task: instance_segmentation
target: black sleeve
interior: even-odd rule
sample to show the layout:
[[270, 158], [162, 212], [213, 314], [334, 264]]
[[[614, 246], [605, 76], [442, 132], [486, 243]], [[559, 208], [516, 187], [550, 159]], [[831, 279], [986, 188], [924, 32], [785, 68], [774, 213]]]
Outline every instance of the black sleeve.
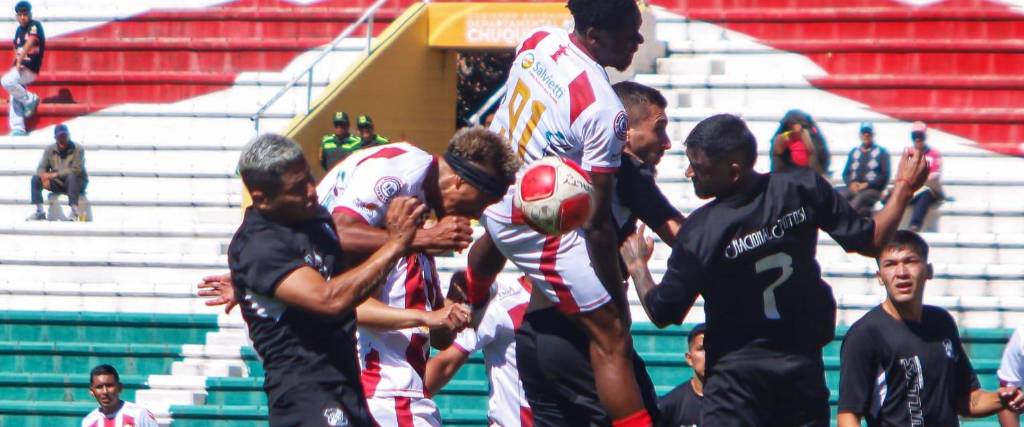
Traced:
[[848, 252], [858, 252], [870, 247], [873, 243], [875, 224], [873, 219], [860, 216], [848, 202], [820, 175], [814, 174], [815, 183], [814, 208], [818, 227], [826, 232]]
[[841, 351], [840, 365], [840, 384], [838, 410], [852, 412], [859, 415], [866, 414], [871, 404], [878, 366], [875, 355], [876, 343], [864, 328], [851, 328], [844, 340]]
[[883, 192], [889, 181], [891, 172], [890, 161], [890, 156], [887, 150], [880, 148], [879, 160], [880, 164], [880, 171], [869, 185], [872, 188]]
[[260, 295], [272, 296], [280, 282], [291, 272], [305, 265], [303, 255], [291, 242], [285, 240], [280, 236], [268, 231], [255, 233], [240, 251], [237, 260], [237, 264], [231, 267], [231, 273], [235, 284], [242, 286], [247, 290]]
[[658, 400], [658, 408], [660, 413], [658, 425], [668, 427], [668, 426], [677, 427], [681, 425], [678, 421], [682, 418], [683, 407], [682, 397], [683, 393], [682, 387], [691, 387], [688, 380], [680, 385]]
[[652, 321], [657, 324], [680, 324], [695, 302], [704, 281], [703, 268], [696, 256], [685, 249], [683, 243], [684, 239], [680, 238], [675, 243], [667, 265], [667, 269], [659, 285], [654, 287], [645, 297], [645, 303]]
[[620, 181], [617, 185], [620, 190], [618, 194], [623, 204], [627, 207], [645, 224], [652, 229], [656, 229], [672, 218], [680, 215], [679, 211], [669, 202], [657, 185], [653, 175], [633, 166], [632, 168], [624, 168], [623, 173], [617, 177]]

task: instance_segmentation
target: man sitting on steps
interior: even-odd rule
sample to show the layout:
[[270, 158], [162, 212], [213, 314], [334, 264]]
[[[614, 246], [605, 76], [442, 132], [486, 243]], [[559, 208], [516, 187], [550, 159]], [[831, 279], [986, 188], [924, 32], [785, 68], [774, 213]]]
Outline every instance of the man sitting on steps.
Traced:
[[84, 164], [84, 147], [74, 143], [70, 139], [68, 128], [63, 124], [58, 124], [54, 131], [56, 142], [48, 146], [45, 150], [35, 173], [31, 179], [31, 200], [36, 208], [35, 212], [29, 216], [27, 220], [43, 220], [47, 218], [43, 208], [42, 190], [46, 189], [52, 192], [67, 195], [72, 212], [67, 220], [74, 221], [84, 220], [84, 216], [78, 211], [79, 196], [85, 191], [88, 179]]

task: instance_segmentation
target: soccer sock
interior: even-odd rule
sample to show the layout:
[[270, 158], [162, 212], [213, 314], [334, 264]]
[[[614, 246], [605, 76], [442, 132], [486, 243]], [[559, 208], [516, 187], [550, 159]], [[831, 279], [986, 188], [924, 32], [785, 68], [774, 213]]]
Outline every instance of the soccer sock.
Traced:
[[642, 409], [628, 416], [613, 421], [612, 423], [613, 427], [648, 427], [652, 426], [652, 421], [646, 409]]
[[471, 306], [478, 307], [486, 303], [489, 298], [490, 288], [497, 276], [484, 276], [477, 274], [467, 265], [466, 272], [466, 287], [467, 297]]
[[36, 206], [36, 211], [37, 213], [41, 213], [44, 212], [42, 203], [34, 205]]

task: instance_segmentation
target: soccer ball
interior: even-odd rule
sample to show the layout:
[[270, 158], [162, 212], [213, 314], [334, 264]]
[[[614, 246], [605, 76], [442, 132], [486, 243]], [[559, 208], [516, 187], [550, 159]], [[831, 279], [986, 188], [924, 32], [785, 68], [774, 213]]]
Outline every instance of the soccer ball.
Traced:
[[560, 235], [582, 226], [590, 217], [592, 210], [592, 186], [588, 173], [573, 161], [557, 157], [546, 157], [530, 164], [517, 180], [514, 196], [514, 206], [521, 214], [527, 225], [540, 233], [548, 235]]

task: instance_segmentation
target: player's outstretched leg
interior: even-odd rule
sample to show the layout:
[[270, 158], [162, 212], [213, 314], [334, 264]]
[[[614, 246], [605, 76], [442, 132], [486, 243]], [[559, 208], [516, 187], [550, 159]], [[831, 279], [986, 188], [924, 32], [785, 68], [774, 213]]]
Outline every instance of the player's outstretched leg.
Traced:
[[590, 355], [594, 373], [594, 379], [598, 394], [609, 415], [613, 420], [614, 427], [651, 426], [651, 419], [645, 408], [633, 369], [631, 336], [613, 302], [609, 302], [594, 310], [580, 313], [575, 316], [591, 339], [590, 346]]

